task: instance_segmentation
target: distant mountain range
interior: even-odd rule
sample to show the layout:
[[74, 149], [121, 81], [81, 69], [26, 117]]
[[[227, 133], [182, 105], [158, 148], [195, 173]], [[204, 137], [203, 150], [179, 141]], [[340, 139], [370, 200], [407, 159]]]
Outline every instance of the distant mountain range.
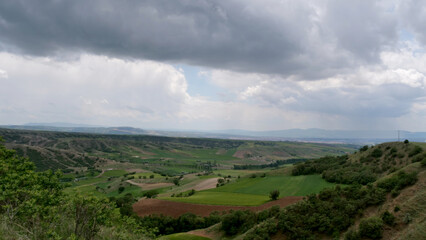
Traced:
[[[329, 130], [313, 128], [309, 129], [294, 129], [271, 131], [251, 131], [234, 129], [210, 131], [194, 131], [190, 130], [186, 131], [176, 130], [151, 130], [129, 127], [108, 127], [67, 123], [30, 123], [22, 125], [6, 125], [0, 126], [0, 128], [36, 130], [66, 132], [79, 132], [84, 133], [107, 134], [142, 135], [151, 135], [177, 137], [211, 138], [232, 139], [257, 140], [286, 141], [326, 142], [341, 143], [370, 144], [392, 141], [398, 141], [398, 131], [394, 130], [384, 131], [368, 131], [364, 130], [360, 131], [348, 130]], [[422, 142], [426, 142], [426, 132], [419, 132], [399, 131], [399, 140], [407, 139], [411, 141]]]

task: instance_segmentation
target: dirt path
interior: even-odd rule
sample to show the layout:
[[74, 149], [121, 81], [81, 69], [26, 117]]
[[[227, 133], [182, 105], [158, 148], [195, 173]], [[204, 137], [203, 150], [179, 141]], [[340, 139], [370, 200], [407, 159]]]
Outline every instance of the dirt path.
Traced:
[[193, 213], [200, 216], [208, 216], [211, 212], [216, 211], [223, 212], [221, 211], [238, 210], [242, 210], [249, 209], [253, 211], [260, 211], [271, 207], [277, 205], [284, 207], [297, 202], [303, 199], [303, 197], [295, 196], [288, 196], [275, 201], [271, 201], [259, 206], [250, 207], [238, 206], [210, 205], [194, 204], [178, 202], [156, 199], [142, 199], [133, 205], [133, 210], [140, 216], [145, 216], [155, 214], [162, 214], [167, 216], [176, 217], [189, 212]]
[[165, 187], [172, 186], [175, 184], [171, 183], [137, 183], [131, 180], [129, 180], [125, 181], [133, 185], [141, 187], [144, 190], [151, 190], [153, 189]]
[[94, 178], [98, 178], [102, 176], [105, 172], [106, 171], [102, 169], [102, 172], [98, 175]]

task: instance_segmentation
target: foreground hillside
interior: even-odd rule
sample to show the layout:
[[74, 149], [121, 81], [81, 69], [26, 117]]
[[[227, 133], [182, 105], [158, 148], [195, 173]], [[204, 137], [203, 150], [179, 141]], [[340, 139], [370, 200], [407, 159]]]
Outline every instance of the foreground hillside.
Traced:
[[[386, 143], [372, 147], [362, 147], [359, 152], [348, 156], [332, 157], [326, 157], [297, 164], [292, 169], [292, 175], [302, 176], [306, 174], [321, 174], [325, 180], [343, 185], [323, 190], [316, 194], [311, 194], [301, 201], [279, 210], [273, 208], [259, 212], [237, 210], [222, 217], [220, 223], [204, 230], [192, 231], [187, 233], [217, 239], [363, 239], [425, 239], [426, 229], [426, 143], [402, 143]], [[176, 234], [169, 239], [178, 239]]]

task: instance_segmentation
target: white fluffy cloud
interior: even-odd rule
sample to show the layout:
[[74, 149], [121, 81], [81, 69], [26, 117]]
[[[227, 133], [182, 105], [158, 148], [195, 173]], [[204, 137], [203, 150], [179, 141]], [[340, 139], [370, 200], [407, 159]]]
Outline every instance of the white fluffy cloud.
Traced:
[[3, 124], [10, 123], [10, 119], [21, 123], [30, 121], [47, 122], [55, 121], [86, 122], [99, 125], [120, 124], [131, 124], [157, 121], [162, 121], [175, 117], [182, 107], [190, 98], [186, 91], [187, 85], [184, 75], [179, 71], [170, 65], [149, 61], [129, 61], [92, 55], [84, 55], [75, 61], [67, 62], [58, 61], [48, 58], [30, 58], [4, 53], [0, 53], [0, 66], [7, 70], [9, 77], [0, 79], [0, 84], [7, 87], [0, 88], [0, 113]]
[[1, 69], [0, 70], [0, 79], [3, 78], [8, 78], [8, 76], [7, 72]]

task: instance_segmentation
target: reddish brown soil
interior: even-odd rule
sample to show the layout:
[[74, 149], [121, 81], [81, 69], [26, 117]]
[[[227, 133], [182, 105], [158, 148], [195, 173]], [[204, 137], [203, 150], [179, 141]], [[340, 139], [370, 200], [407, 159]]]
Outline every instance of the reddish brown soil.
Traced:
[[253, 211], [260, 211], [271, 207], [277, 205], [284, 207], [290, 205], [299, 201], [303, 199], [303, 197], [295, 196], [291, 196], [289, 197], [285, 197], [275, 201], [271, 201], [262, 205], [253, 207], [235, 206], [211, 205], [194, 204], [186, 203], [155, 199], [142, 199], [133, 205], [133, 210], [140, 216], [144, 216], [156, 214], [160, 215], [161, 214], [168, 216], [174, 217], [178, 217], [183, 214], [188, 212], [193, 213], [200, 216], [208, 216], [211, 212], [216, 211], [223, 212], [221, 211], [238, 210], [242, 210], [249, 209]]

